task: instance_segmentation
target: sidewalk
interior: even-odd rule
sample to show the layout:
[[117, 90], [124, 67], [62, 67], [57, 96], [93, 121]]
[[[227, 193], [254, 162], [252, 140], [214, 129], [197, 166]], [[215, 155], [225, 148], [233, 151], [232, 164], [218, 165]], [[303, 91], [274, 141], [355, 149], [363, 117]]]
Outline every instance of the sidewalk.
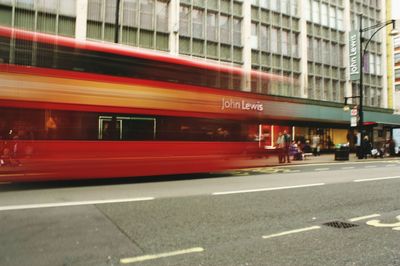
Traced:
[[350, 153], [349, 160], [335, 160], [335, 156], [334, 153], [330, 153], [332, 154], [323, 154], [319, 156], [310, 156], [308, 157], [304, 160], [296, 161], [298, 160], [293, 160], [289, 163], [276, 164], [277, 166], [288, 165], [298, 165], [305, 164], [334, 163], [353, 162], [369, 162], [387, 160], [400, 160], [400, 157], [396, 157], [372, 158], [371, 157], [367, 159], [358, 159], [355, 153]]

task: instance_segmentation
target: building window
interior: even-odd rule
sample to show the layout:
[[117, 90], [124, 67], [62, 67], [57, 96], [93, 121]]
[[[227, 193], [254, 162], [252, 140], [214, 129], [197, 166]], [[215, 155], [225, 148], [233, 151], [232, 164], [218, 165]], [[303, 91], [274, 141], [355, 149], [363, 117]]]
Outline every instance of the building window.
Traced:
[[289, 4], [290, 0], [282, 0], [280, 1], [281, 13], [286, 14], [290, 14], [290, 9]]
[[[168, 50], [169, 43], [168, 24], [168, 8], [169, 2], [164, 0], [122, 0], [119, 20], [121, 22], [119, 26], [120, 33], [118, 42], [129, 45], [161, 50]], [[115, 34], [115, 22], [116, 0], [88, 0], [87, 39], [96, 39], [105, 41], [114, 42]]]
[[261, 50], [265, 51], [269, 51], [269, 36], [268, 27], [265, 25], [261, 25], [260, 30], [260, 40]]
[[343, 26], [343, 10], [339, 9], [337, 11], [337, 29], [343, 31], [344, 27]]
[[322, 63], [322, 59], [321, 46], [321, 41], [318, 39], [314, 39], [314, 43], [313, 48], [315, 52], [314, 55], [314, 61], [320, 63]]
[[319, 2], [314, 0], [312, 3], [312, 16], [313, 22], [319, 24], [320, 22], [320, 17]]
[[378, 55], [376, 57], [376, 75], [382, 75], [382, 71], [381, 67], [382, 69], [381, 62], [381, 57], [382, 56]]
[[271, 46], [271, 52], [276, 53], [278, 53], [278, 42], [279, 44], [280, 40], [278, 40], [278, 29], [274, 28], [271, 28], [271, 43], [270, 48]]
[[0, 0], [0, 25], [9, 26], [34, 31], [43, 32], [60, 35], [73, 36], [75, 35], [76, 12], [76, 1], [50, 0], [45, 1], [43, 0], [24, 0], [22, 1]]
[[342, 67], [344, 66], [344, 58], [345, 54], [344, 52], [345, 48], [344, 50], [344, 45], [342, 45], [341, 44], [340, 49], [339, 53], [340, 51], [339, 58], [339, 66]]
[[313, 61], [313, 39], [311, 37], [307, 37], [307, 56], [309, 61]]
[[338, 58], [339, 54], [338, 49], [338, 45], [336, 44], [332, 44], [331, 47], [332, 49], [330, 55], [331, 53], [331, 64], [337, 66], [338, 64], [338, 60], [339, 62]]
[[[194, 54], [201, 57], [216, 59], [235, 63], [242, 64], [242, 37], [242, 17], [241, 17], [243, 1], [237, 0], [233, 1], [229, 0], [210, 0], [206, 1], [202, 0], [180, 0], [180, 11], [179, 52], [183, 54]], [[255, 1], [251, 3], [258, 6], [258, 1]]]
[[271, 28], [271, 44], [270, 42], [271, 52], [274, 53], [278, 53], [278, 29], [276, 28]]
[[323, 62], [324, 64], [328, 64], [329, 66], [330, 62], [330, 45], [328, 41], [323, 41], [322, 54], [323, 52]]
[[375, 96], [376, 100], [376, 104], [377, 106], [381, 106], [382, 90], [381, 88], [377, 88], [376, 91], [376, 98]]
[[258, 43], [258, 25], [256, 23], [252, 23], [251, 26], [251, 48], [253, 49], [257, 49], [259, 48]]
[[116, 4], [116, 1], [112, 0], [106, 0], [105, 5], [105, 22], [107, 23], [111, 23], [111, 24], [115, 23]]
[[395, 79], [400, 79], [400, 69], [395, 69]]
[[314, 99], [321, 99], [322, 83], [322, 82], [321, 78], [316, 78], [315, 81], [315, 94]]
[[209, 12], [207, 15], [207, 39], [211, 41], [217, 41], [217, 32], [216, 17], [217, 17], [216, 13]]
[[222, 15], [221, 15], [219, 20], [220, 30], [220, 41], [224, 43], [229, 43], [231, 42], [230, 35], [230, 19], [228, 16]]
[[333, 101], [340, 101], [340, 89], [338, 85], [338, 82], [334, 80], [332, 82], [332, 95]]
[[291, 0], [291, 15], [293, 16], [297, 16], [298, 10], [297, 0]]
[[242, 44], [241, 40], [242, 36], [241, 31], [241, 19], [235, 18], [233, 20], [233, 44], [239, 46], [243, 45]]
[[321, 24], [324, 26], [328, 26], [328, 18], [329, 20], [328, 13], [328, 5], [324, 3], [322, 3], [321, 6]]
[[32, 9], [34, 6], [34, 0], [16, 0], [16, 5], [19, 7], [23, 7]]
[[59, 3], [59, 14], [65, 15], [68, 16], [75, 16], [76, 14], [76, 1], [64, 1], [60, 0]]
[[138, 5], [137, 0], [125, 0], [123, 4], [123, 19], [122, 21], [123, 25], [131, 27], [137, 27], [138, 22], [137, 24]]
[[312, 0], [306, 0], [306, 19], [309, 21], [311, 21], [312, 15]]
[[260, 7], [267, 9], [268, 7], [268, 0], [260, 0]]
[[289, 32], [285, 30], [282, 30], [281, 41], [282, 46], [281, 47], [281, 51], [283, 55], [289, 55]]
[[100, 0], [90, 0], [88, 3], [88, 18], [89, 20], [98, 21], [102, 21], [102, 17], [101, 13], [102, 9], [102, 1]]
[[333, 7], [331, 6], [329, 10], [329, 26], [332, 28], [336, 29], [336, 11], [335, 7]]
[[400, 63], [400, 53], [396, 53], [394, 56], [394, 63], [396, 64]]
[[180, 12], [179, 25], [180, 23], [179, 34], [182, 35], [186, 36], [190, 35], [190, 26], [189, 28], [190, 18], [189, 16], [190, 12], [190, 8], [186, 6], [182, 6], [181, 4], [180, 8]]
[[158, 1], [156, 3], [156, 8], [157, 30], [159, 31], [168, 32], [168, 2]]
[[276, 11], [280, 10], [278, 8], [278, 6], [279, 0], [270, 0], [270, 6], [271, 10]]
[[370, 105], [370, 87], [364, 87], [364, 99], [363, 103], [366, 105]]
[[396, 38], [394, 38], [394, 48], [399, 48], [400, 46], [400, 38], [398, 37]]
[[376, 92], [376, 88], [370, 88], [370, 102], [371, 106], [376, 106], [377, 104], [375, 97]]
[[147, 29], [151, 30], [154, 29], [153, 19], [154, 7], [154, 0], [140, 0], [140, 24], [141, 28]]
[[331, 100], [332, 97], [331, 96], [330, 84], [330, 80], [328, 79], [324, 79], [324, 100], [328, 101]]
[[204, 38], [203, 28], [204, 22], [204, 11], [199, 9], [193, 9], [192, 11], [192, 15], [193, 33], [193, 37], [196, 38]]
[[369, 73], [371, 74], [375, 74], [375, 55], [371, 53], [369, 55]]

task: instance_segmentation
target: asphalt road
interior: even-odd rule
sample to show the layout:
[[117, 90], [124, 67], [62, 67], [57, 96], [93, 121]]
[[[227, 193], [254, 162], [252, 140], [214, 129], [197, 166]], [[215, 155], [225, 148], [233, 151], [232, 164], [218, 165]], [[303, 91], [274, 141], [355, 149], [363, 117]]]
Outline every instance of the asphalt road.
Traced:
[[[17, 184], [0, 184], [0, 265], [400, 265], [400, 160], [374, 161], [353, 163], [289, 166], [246, 170], [210, 175], [183, 176], [114, 180]], [[342, 222], [354, 226], [344, 229], [331, 227], [325, 224], [333, 221]]]

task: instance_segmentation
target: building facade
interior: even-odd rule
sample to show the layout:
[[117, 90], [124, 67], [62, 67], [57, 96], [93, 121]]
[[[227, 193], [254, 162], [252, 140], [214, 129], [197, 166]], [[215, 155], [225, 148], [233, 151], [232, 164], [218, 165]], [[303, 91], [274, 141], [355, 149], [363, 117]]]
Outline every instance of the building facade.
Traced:
[[[389, 106], [394, 109], [394, 114], [400, 114], [400, 36], [395, 36], [393, 39], [389, 36], [387, 39], [387, 74], [388, 86]], [[399, 30], [400, 28], [400, 11], [399, 11], [395, 0], [387, 0], [386, 2], [387, 8], [386, 12], [387, 16], [387, 20], [395, 19], [397, 23], [396, 24], [396, 29]], [[388, 33], [392, 29], [387, 29]]]
[[[176, 55], [188, 56], [197, 59], [210, 60], [241, 67], [246, 70], [254, 69], [286, 76], [299, 81], [292, 85], [265, 86], [262, 80], [248, 78], [245, 82], [230, 81], [228, 89], [232, 89], [277, 96], [285, 99], [299, 99], [305, 108], [309, 105], [331, 108], [342, 109], [344, 97], [358, 96], [358, 82], [349, 82], [348, 31], [359, 29], [361, 17], [363, 28], [371, 26], [386, 20], [386, 0], [175, 0], [120, 0], [118, 31], [118, 44], [157, 50]], [[109, 42], [115, 42], [116, 0], [0, 0], [0, 25], [72, 37], [81, 40], [91, 40]], [[386, 45], [385, 31], [380, 31], [372, 38], [364, 58], [364, 104], [366, 111], [367, 120], [392, 120], [384, 118], [393, 112], [392, 94], [388, 92]], [[339, 115], [335, 121], [340, 120], [348, 126], [349, 120], [346, 115]], [[19, 59], [18, 48], [10, 61]], [[370, 38], [373, 32], [365, 32], [363, 38]], [[311, 120], [313, 114], [309, 113], [302, 118], [306, 123], [308, 114]]]
[[[254, 0], [248, 1], [231, 0], [120, 0], [118, 43], [228, 63], [248, 69], [254, 69], [289, 76], [299, 81], [300, 86], [266, 88], [260, 80], [252, 80], [239, 86], [232, 80], [231, 88], [259, 93], [322, 100], [320, 101], [343, 102], [344, 96], [357, 95], [357, 84], [353, 84], [348, 81], [348, 47], [347, 32], [359, 27], [358, 15], [362, 14], [363, 26], [367, 27], [385, 20], [385, 0], [364, 1], [360, 0]], [[117, 0], [0, 0], [0, 24], [25, 29], [74, 37], [80, 39], [87, 39], [110, 42], [114, 42], [116, 7]], [[384, 108], [388, 107], [385, 72], [385, 56], [384, 34], [378, 33], [369, 45], [364, 80], [365, 88], [364, 105]], [[364, 37], [371, 37], [367, 31]]]
[[400, 37], [396, 37], [395, 39], [394, 37], [393, 47], [394, 51], [393, 56], [394, 71], [394, 75], [393, 77], [394, 83], [393, 85], [395, 98], [394, 101], [394, 106], [395, 112], [399, 114], [400, 112]]

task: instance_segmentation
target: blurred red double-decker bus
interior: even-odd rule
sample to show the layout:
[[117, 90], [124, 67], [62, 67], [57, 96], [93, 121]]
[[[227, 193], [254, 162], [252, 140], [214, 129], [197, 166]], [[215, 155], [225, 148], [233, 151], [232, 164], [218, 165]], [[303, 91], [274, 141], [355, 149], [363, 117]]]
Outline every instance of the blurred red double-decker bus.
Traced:
[[90, 42], [3, 27], [0, 27], [0, 181], [15, 181], [123, 177], [206, 172], [255, 166], [261, 163], [257, 159], [260, 149], [255, 137], [258, 133], [258, 126], [268, 108], [260, 95], [226, 89], [240, 87], [246, 75], [262, 75], [266, 82], [286, 82], [283, 78], [261, 73], [246, 73], [238, 68], [191, 60], [119, 45]]

